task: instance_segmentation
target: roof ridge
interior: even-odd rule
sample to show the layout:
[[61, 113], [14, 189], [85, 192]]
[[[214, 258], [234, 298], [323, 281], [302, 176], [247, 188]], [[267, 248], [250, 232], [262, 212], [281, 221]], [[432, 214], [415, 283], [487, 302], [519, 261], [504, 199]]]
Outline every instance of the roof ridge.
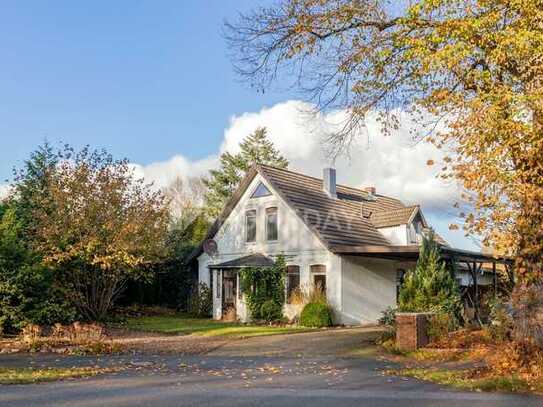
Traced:
[[[265, 164], [255, 164], [257, 168], [269, 168], [280, 171], [308, 178], [318, 181], [323, 182], [323, 178], [319, 178], [299, 172], [293, 171], [289, 169], [283, 168]], [[356, 191], [365, 195], [369, 196], [370, 194], [364, 190], [359, 188], [341, 184], [336, 184], [336, 187], [339, 187]], [[375, 196], [383, 197], [384, 198], [393, 199], [403, 204], [400, 199], [386, 195], [383, 195], [376, 192]]]

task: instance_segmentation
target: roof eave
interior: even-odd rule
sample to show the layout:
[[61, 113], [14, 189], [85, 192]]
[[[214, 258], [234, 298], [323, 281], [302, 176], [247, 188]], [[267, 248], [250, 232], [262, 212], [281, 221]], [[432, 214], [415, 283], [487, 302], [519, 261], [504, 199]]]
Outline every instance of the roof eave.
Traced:
[[203, 241], [192, 251], [185, 262], [186, 266], [203, 253], [203, 244], [206, 240], [211, 239], [215, 236], [243, 195], [256, 175], [260, 172], [258, 167], [255, 163], [247, 172], [245, 176], [240, 183], [240, 184], [221, 212], [218, 218], [214, 222]]
[[[335, 246], [330, 249], [334, 254], [352, 255], [382, 258], [417, 259], [420, 251], [420, 245], [401, 245], [391, 246], [369, 245], [363, 245], [359, 246]], [[477, 252], [448, 247], [441, 245], [440, 250], [443, 257], [449, 259], [462, 262], [484, 262], [511, 263], [511, 259], [504, 257], [496, 257]]]

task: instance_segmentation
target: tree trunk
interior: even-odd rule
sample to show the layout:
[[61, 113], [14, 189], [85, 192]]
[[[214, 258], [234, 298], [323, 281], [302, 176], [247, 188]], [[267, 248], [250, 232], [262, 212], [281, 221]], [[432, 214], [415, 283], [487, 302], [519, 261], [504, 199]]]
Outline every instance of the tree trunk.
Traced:
[[533, 110], [534, 137], [532, 147], [534, 151], [526, 156], [530, 157], [521, 170], [524, 175], [525, 193], [522, 205], [522, 210], [517, 222], [517, 229], [519, 236], [519, 241], [517, 257], [515, 263], [515, 269], [518, 281], [512, 296], [512, 301], [515, 311], [514, 336], [517, 342], [535, 344], [543, 350], [543, 164], [540, 160], [543, 156], [543, 106], [536, 106]]

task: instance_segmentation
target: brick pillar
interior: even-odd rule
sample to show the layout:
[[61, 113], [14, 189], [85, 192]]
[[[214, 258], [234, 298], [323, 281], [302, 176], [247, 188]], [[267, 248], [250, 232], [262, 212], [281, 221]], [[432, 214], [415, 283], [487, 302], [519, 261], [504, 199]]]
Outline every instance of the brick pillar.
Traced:
[[399, 350], [404, 351], [413, 351], [425, 346], [429, 343], [427, 328], [429, 317], [433, 314], [429, 313], [396, 313], [396, 345]]

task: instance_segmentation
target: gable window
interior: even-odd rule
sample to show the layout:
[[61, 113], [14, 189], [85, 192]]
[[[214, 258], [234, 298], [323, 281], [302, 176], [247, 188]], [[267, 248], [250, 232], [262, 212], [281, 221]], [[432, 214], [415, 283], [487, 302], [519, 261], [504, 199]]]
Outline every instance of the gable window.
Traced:
[[278, 212], [277, 208], [273, 207], [274, 208], [266, 208], [266, 236], [268, 241], [274, 241], [278, 240]]
[[251, 197], [252, 198], [256, 198], [268, 196], [272, 195], [268, 188], [261, 182], [262, 183], [259, 183], [257, 187], [253, 193]]
[[255, 242], [256, 240], [257, 225], [256, 224], [256, 210], [250, 210], [246, 212], [246, 242]]
[[290, 303], [291, 299], [293, 293], [300, 288], [300, 267], [295, 265], [287, 266], [286, 295], [287, 303]]
[[310, 271], [312, 276], [313, 288], [316, 289], [321, 290], [326, 297], [326, 265], [310, 265]]

